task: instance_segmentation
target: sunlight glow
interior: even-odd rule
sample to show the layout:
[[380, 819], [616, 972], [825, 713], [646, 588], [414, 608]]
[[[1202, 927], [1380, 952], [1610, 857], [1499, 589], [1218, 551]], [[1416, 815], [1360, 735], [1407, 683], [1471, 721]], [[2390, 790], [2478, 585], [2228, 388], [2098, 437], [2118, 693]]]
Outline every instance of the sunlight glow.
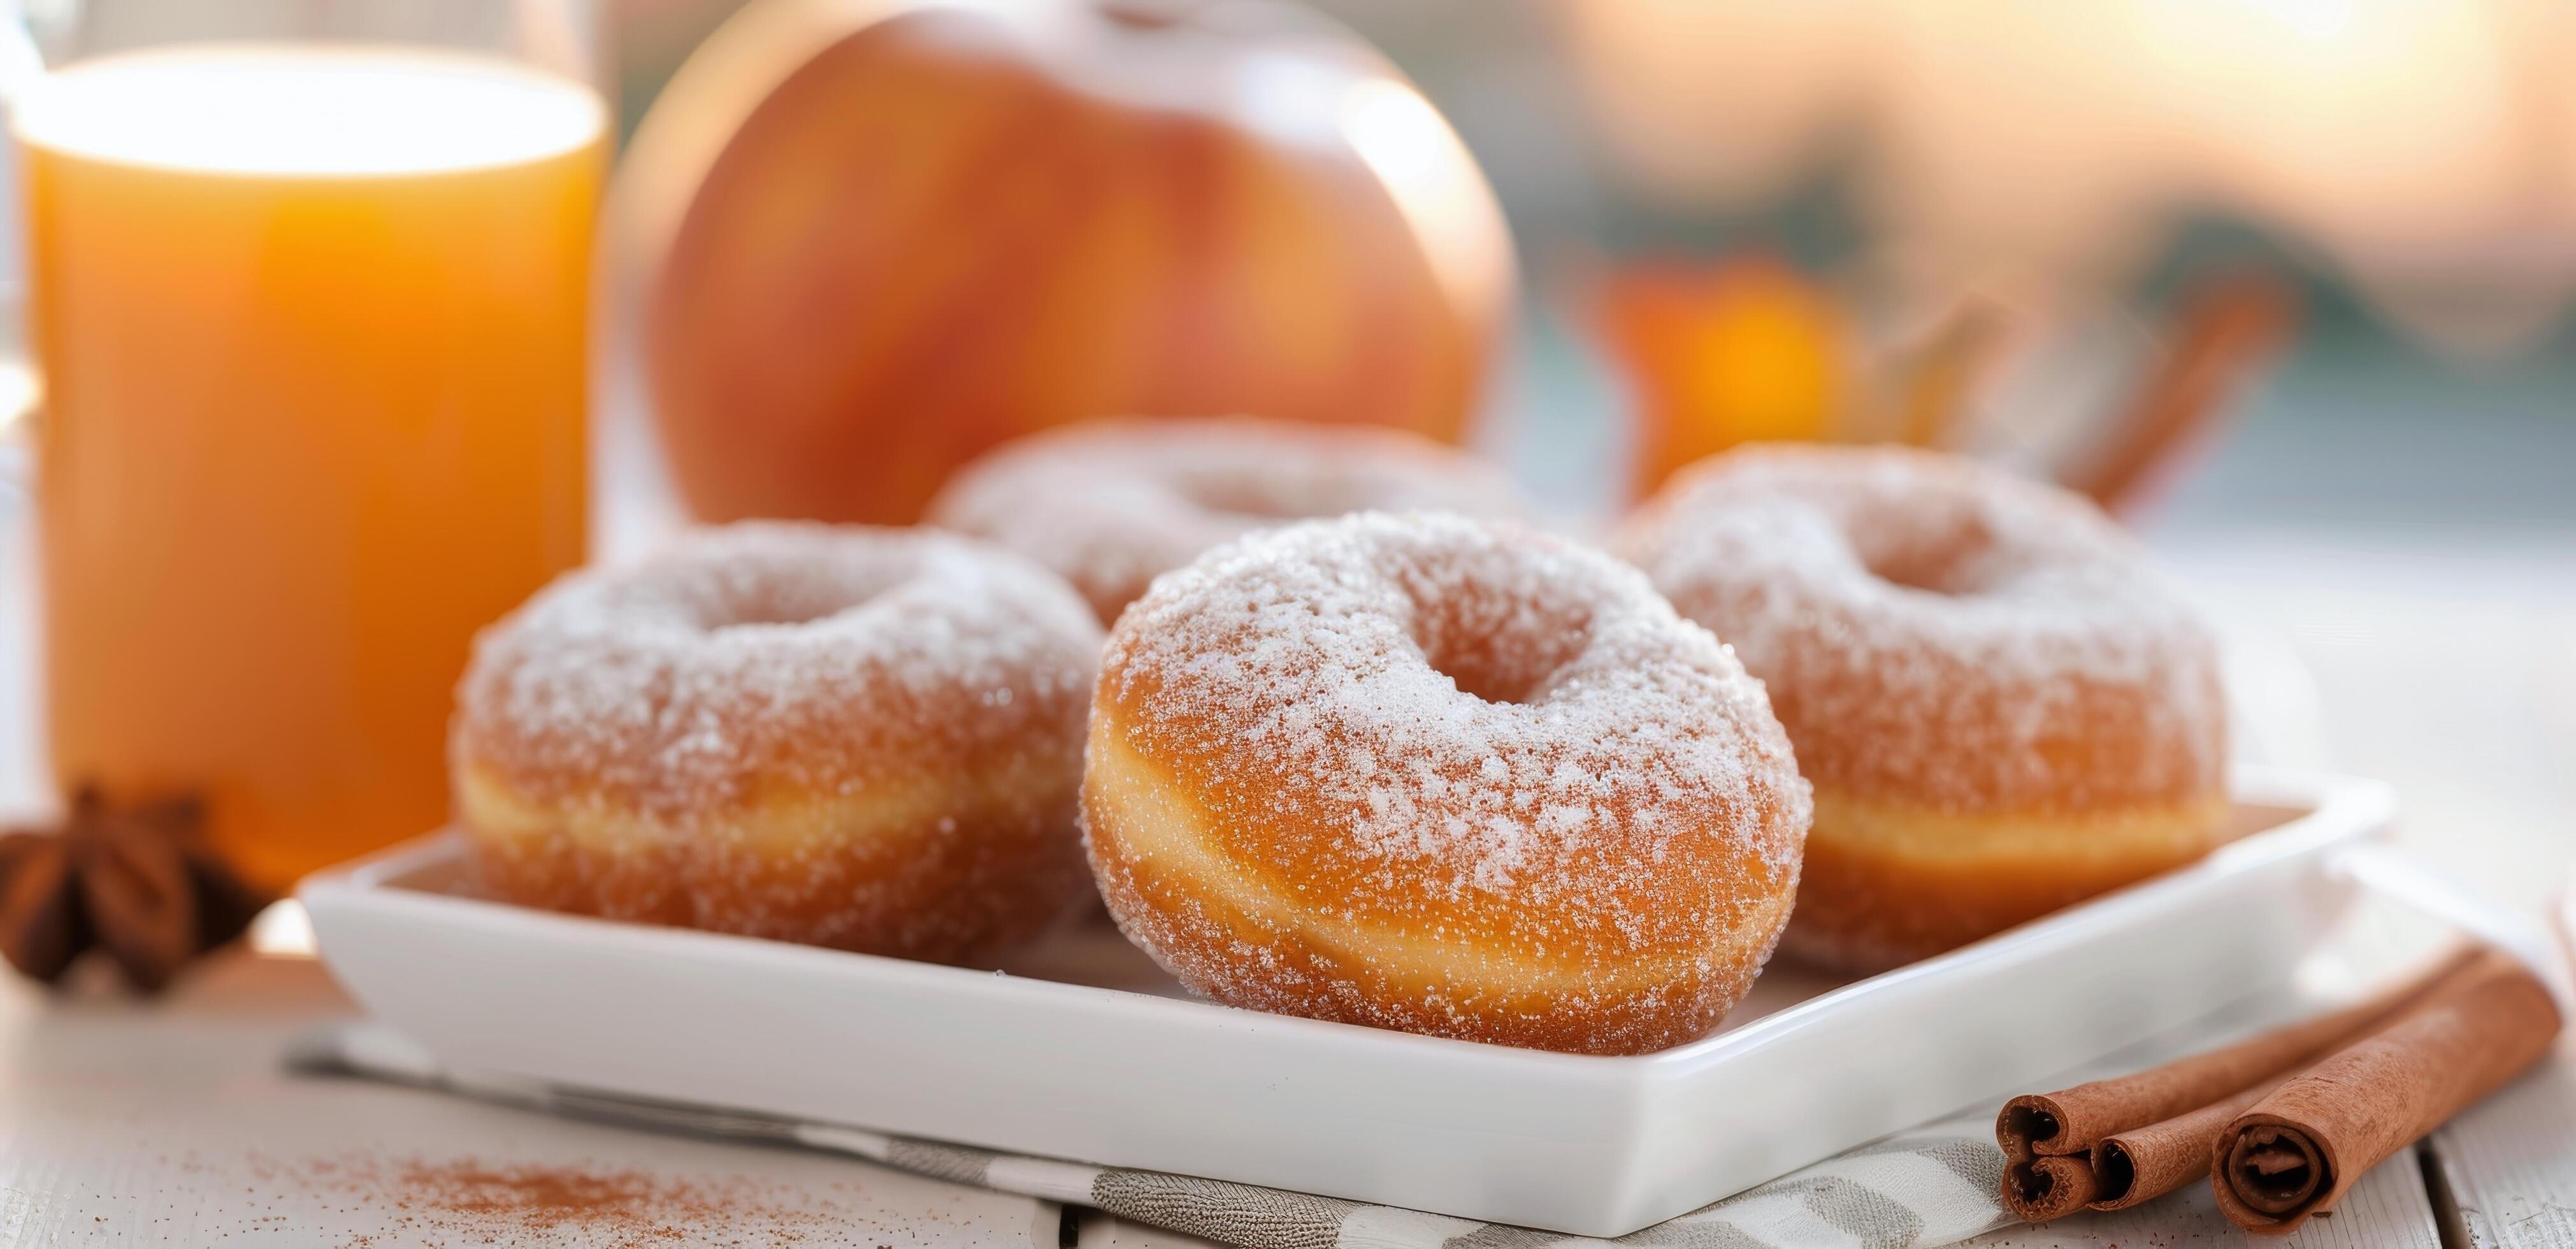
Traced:
[[29, 143], [127, 164], [275, 176], [316, 176], [427, 173], [523, 163], [595, 143], [606, 116], [589, 87], [491, 58], [349, 45], [311, 48], [249, 44], [209, 44], [100, 58], [48, 75], [30, 89], [15, 126]]

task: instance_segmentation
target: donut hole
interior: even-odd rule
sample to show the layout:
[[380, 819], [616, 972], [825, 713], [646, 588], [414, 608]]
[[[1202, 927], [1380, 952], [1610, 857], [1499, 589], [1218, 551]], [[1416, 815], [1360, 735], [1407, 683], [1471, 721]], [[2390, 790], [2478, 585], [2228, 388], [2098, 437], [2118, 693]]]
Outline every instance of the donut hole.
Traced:
[[1534, 702], [1562, 663], [1539, 665], [1530, 662], [1507, 647], [1467, 644], [1438, 648], [1424, 647], [1425, 658], [1434, 670], [1449, 678], [1459, 691], [1488, 703], [1517, 705]]
[[893, 585], [893, 578], [861, 579], [815, 575], [809, 568], [801, 575], [753, 575], [730, 578], [719, 592], [706, 597], [698, 614], [698, 625], [710, 634], [723, 634], [735, 630], [805, 626], [834, 617], [866, 604]]
[[1966, 511], [1947, 515], [1913, 516], [1864, 527], [1854, 543], [1864, 569], [1877, 579], [1903, 589], [1947, 597], [1971, 596], [1993, 589], [1999, 576], [1999, 538], [1992, 526], [1980, 513]]
[[823, 607], [819, 605], [793, 605], [782, 603], [767, 603], [758, 609], [708, 622], [708, 632], [719, 633], [731, 630], [767, 627], [789, 627], [809, 624], [837, 613], [846, 607]]
[[1590, 612], [1558, 604], [1516, 604], [1493, 601], [1502, 596], [1457, 595], [1418, 601], [1413, 636], [1432, 669], [1449, 679], [1460, 692], [1492, 704], [1525, 705], [1541, 701], [1559, 673], [1576, 660], [1588, 643]]
[[1865, 560], [1864, 565], [1872, 575], [1885, 582], [1904, 589], [1948, 597], [1959, 597], [1975, 593], [1984, 588], [1982, 572], [1973, 558], [1964, 554], [1943, 552], [1925, 554], [1910, 558]]
[[1194, 496], [1192, 501], [1204, 510], [1223, 516], [1258, 521], [1288, 522], [1310, 518], [1320, 514], [1303, 507], [1292, 506], [1282, 499], [1251, 494], [1224, 495], [1208, 492]]
[[1180, 494], [1193, 505], [1212, 514], [1261, 522], [1285, 522], [1339, 515], [1354, 508], [1331, 496], [1340, 492], [1321, 489], [1321, 483], [1308, 483], [1308, 489], [1290, 489], [1274, 478], [1262, 474], [1192, 473], [1177, 484]]

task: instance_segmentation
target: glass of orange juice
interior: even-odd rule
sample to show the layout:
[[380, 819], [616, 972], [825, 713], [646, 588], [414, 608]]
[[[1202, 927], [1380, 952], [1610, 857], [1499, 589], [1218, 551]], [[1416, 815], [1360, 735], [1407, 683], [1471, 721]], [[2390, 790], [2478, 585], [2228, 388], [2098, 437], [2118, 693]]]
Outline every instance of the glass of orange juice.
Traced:
[[33, 32], [46, 66], [7, 85], [21, 165], [30, 329], [43, 398], [34, 416], [48, 753], [61, 786], [97, 785], [110, 797], [201, 796], [216, 847], [250, 877], [279, 887], [306, 870], [436, 827], [446, 814], [443, 740], [451, 693], [475, 633], [585, 554], [585, 388], [592, 234], [610, 127], [588, 73], [585, 10], [528, 0], [360, 3], [188, 1], [122, 5], [46, 5], [62, 25]]

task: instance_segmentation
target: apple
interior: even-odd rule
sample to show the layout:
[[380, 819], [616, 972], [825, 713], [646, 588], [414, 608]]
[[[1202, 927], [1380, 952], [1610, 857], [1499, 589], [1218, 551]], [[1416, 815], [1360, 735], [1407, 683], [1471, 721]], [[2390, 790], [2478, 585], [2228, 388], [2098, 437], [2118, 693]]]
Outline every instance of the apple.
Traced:
[[640, 129], [621, 177], [618, 234], [638, 260], [636, 331], [650, 401], [681, 496], [702, 520], [784, 515], [851, 522], [911, 523], [954, 468], [1016, 435], [1092, 416], [1253, 413], [1273, 418], [1394, 425], [1453, 442], [1463, 437], [1513, 298], [1511, 241], [1490, 188], [1454, 131], [1399, 73], [1352, 34], [1284, 6], [1226, 3], [1151, 9], [1063, 0], [763, 0], [728, 22], [677, 74]]

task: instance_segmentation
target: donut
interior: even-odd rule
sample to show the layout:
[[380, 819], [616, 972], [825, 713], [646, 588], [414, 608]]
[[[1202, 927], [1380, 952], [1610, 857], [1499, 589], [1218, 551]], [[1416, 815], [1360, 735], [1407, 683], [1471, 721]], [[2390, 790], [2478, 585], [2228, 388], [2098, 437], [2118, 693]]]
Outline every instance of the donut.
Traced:
[[2226, 835], [2226, 715], [2214, 637], [2127, 534], [2082, 498], [1963, 458], [1909, 449], [1774, 445], [1736, 450], [1689, 468], [1624, 524], [1613, 541], [1689, 617], [1716, 631], [1766, 685], [1816, 797], [1800, 897], [1783, 949], [1805, 959], [1863, 972], [1931, 956], [2202, 856]]
[[932, 502], [929, 523], [990, 539], [1034, 558], [1077, 586], [1107, 625], [1161, 573], [1180, 567], [1211, 547], [1259, 528], [1365, 510], [1439, 510], [1500, 517], [1521, 516], [1524, 506], [1505, 475], [1489, 462], [1402, 430], [1371, 426], [1332, 426], [1224, 417], [1200, 419], [1118, 419], [1070, 426], [1019, 440], [966, 467]]
[[1076, 819], [1084, 717], [1102, 634], [1085, 606], [1059, 579], [1020, 557], [980, 542], [924, 531], [749, 523], [703, 532], [639, 566], [571, 573], [478, 637], [450, 732], [455, 804], [476, 875], [487, 894], [536, 907], [938, 961], [966, 960], [1033, 934], [1089, 891]]
[[1222, 546], [1156, 583], [1113, 627], [1094, 697], [1082, 801], [1090, 863], [1110, 912], [1127, 935], [1196, 994], [1236, 1007], [1516, 1046], [1595, 1054], [1645, 1053], [1703, 1035], [1739, 1000], [1770, 954], [1793, 901], [1810, 796], [1761, 688], [1705, 629], [1680, 618], [1637, 572], [1605, 554], [1515, 525], [1444, 514], [1363, 514], [1265, 531]]

